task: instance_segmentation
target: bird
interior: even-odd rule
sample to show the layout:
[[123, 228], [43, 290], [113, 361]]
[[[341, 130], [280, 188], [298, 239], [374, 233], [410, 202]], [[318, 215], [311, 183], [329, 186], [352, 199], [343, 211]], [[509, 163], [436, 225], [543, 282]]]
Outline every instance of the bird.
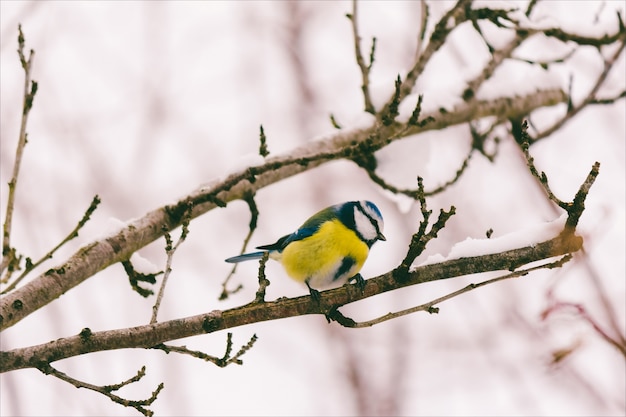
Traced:
[[330, 206], [314, 214], [295, 231], [280, 238], [275, 243], [256, 247], [261, 251], [242, 254], [225, 259], [229, 264], [262, 258], [267, 252], [270, 259], [280, 262], [288, 275], [296, 281], [306, 284], [313, 299], [319, 302], [319, 290], [339, 287], [350, 281], [355, 280], [357, 285], [363, 290], [365, 282], [359, 273], [369, 255], [369, 251], [373, 244], [380, 240], [385, 241], [383, 216], [377, 206], [371, 201], [350, 201]]

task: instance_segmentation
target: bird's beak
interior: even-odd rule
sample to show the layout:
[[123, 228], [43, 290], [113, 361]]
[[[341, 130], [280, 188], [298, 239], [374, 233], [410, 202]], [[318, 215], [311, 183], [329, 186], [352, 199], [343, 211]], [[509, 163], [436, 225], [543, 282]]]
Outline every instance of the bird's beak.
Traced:
[[379, 240], [386, 241], [386, 240], [385, 236], [381, 233], [379, 231], [377, 238]]

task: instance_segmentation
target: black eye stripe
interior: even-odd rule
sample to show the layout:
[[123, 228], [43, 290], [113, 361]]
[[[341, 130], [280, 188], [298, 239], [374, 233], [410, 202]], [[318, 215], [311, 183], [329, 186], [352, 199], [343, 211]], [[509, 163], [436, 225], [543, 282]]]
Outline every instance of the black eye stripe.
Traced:
[[378, 223], [370, 214], [366, 212], [361, 203], [360, 203], [356, 205], [356, 206], [361, 213], [367, 218], [368, 218], [370, 222], [374, 227], [376, 231], [377, 235], [381, 235]]

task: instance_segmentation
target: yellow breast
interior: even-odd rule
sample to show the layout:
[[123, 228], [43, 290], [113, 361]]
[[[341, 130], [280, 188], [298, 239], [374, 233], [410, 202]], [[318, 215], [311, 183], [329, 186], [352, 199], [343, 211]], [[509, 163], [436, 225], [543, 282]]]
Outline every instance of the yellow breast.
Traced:
[[369, 248], [355, 233], [338, 220], [332, 220], [322, 224], [318, 231], [311, 236], [291, 243], [275, 258], [280, 261], [289, 276], [295, 280], [302, 282], [307, 281], [312, 288], [321, 289], [332, 286], [340, 286], [360, 271], [369, 253]]

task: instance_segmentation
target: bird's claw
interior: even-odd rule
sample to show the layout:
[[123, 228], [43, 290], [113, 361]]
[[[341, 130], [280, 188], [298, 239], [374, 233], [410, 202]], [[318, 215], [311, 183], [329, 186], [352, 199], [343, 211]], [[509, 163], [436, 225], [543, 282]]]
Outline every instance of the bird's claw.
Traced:
[[355, 281], [354, 283], [360, 291], [362, 294], [365, 290], [366, 284], [365, 280], [360, 273], [357, 273], [354, 277], [350, 278], [350, 282], [354, 280]]
[[309, 290], [312, 299], [318, 306], [320, 303], [321, 297], [319, 291], [316, 290], [311, 287], [307, 281], [306, 284]]

